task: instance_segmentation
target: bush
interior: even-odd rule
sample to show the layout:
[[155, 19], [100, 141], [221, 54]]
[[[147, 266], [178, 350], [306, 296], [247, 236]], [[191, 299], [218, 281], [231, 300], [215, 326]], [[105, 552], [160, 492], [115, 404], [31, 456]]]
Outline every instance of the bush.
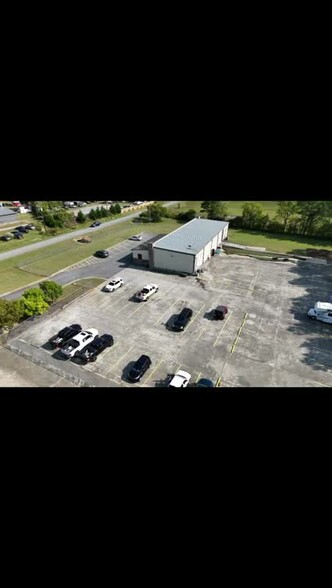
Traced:
[[36, 288], [32, 288], [25, 291], [20, 301], [22, 308], [22, 314], [24, 318], [26, 317], [43, 314], [48, 308], [49, 304], [45, 301], [43, 293], [41, 289]]
[[230, 219], [229, 223], [229, 227], [232, 228], [243, 228], [243, 221], [242, 216], [236, 216], [235, 218], [231, 219]]
[[20, 321], [23, 315], [21, 301], [19, 300], [11, 301], [13, 300], [0, 299], [0, 328], [6, 327], [10, 328]]
[[269, 232], [282, 234], [284, 231], [284, 225], [278, 221], [272, 220], [268, 222], [267, 229]]
[[97, 218], [95, 209], [91, 209], [88, 214], [88, 217], [92, 220], [96, 220]]
[[188, 222], [194, 219], [197, 215], [195, 210], [194, 209], [190, 209], [190, 210], [177, 214], [176, 218], [180, 221], [183, 222]]
[[39, 284], [39, 289], [40, 288], [43, 294], [44, 300], [48, 303], [52, 303], [56, 301], [62, 294], [63, 290], [62, 286], [53, 281], [49, 280], [50, 281], [47, 280]]

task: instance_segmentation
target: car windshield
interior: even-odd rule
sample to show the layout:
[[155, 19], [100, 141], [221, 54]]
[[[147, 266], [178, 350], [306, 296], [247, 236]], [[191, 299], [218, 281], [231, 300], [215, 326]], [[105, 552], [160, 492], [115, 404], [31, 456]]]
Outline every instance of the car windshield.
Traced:
[[148, 292], [151, 291], [147, 288], [143, 288], [142, 290], [142, 294], [150, 293]]

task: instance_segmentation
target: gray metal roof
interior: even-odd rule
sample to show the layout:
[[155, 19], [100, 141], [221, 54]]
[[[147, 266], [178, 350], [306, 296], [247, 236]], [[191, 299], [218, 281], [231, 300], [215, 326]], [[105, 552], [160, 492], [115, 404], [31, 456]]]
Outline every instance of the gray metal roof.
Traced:
[[227, 227], [229, 223], [221, 221], [202, 219], [196, 218], [177, 229], [159, 240], [153, 244], [154, 248], [164, 249], [174, 251], [191, 254], [196, 254], [202, 250], [220, 231]]

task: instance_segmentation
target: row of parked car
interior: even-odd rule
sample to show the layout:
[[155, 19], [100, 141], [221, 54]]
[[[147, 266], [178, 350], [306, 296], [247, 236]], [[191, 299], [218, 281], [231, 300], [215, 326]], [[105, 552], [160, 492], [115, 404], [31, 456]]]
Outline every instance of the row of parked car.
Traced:
[[0, 239], [4, 241], [8, 241], [12, 239], [13, 238], [21, 239], [23, 238], [25, 233], [27, 233], [31, 230], [35, 230], [37, 228], [32, 224], [28, 224], [26, 225], [17, 227], [10, 232], [0, 237]]
[[57, 348], [66, 359], [74, 358], [80, 360], [83, 364], [96, 361], [98, 356], [107, 348], [112, 346], [115, 342], [111, 334], [105, 334], [99, 337], [97, 329], [92, 328], [85, 331], [82, 328], [80, 324], [74, 324], [59, 331], [57, 335], [53, 336], [49, 341], [53, 348]]

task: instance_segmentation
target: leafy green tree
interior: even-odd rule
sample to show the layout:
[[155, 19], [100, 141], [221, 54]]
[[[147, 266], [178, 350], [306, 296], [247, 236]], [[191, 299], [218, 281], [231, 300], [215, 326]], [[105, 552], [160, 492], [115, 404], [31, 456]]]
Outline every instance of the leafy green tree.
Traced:
[[286, 232], [289, 222], [293, 218], [297, 211], [297, 205], [296, 201], [278, 201], [278, 207], [276, 215], [277, 218], [281, 219], [283, 226], [283, 231]]
[[23, 316], [26, 317], [43, 314], [48, 308], [49, 304], [45, 301], [43, 293], [41, 289], [37, 288], [32, 288], [27, 290], [26, 290], [22, 296], [21, 301]]
[[10, 328], [20, 321], [23, 315], [20, 300], [11, 301], [13, 300], [0, 299], [0, 327], [6, 327]]
[[107, 209], [103, 206], [101, 206], [100, 211], [101, 218], [103, 218], [107, 217], [109, 213]]
[[109, 208], [109, 210], [110, 214], [114, 215], [117, 214], [116, 210], [115, 205], [112, 204]]
[[77, 222], [81, 224], [85, 222], [86, 218], [86, 216], [80, 209], [76, 217]]
[[327, 201], [297, 201], [297, 211], [300, 216], [300, 230], [302, 235], [310, 235], [314, 234], [316, 228], [319, 222], [325, 219], [329, 215], [331, 210], [331, 204]]
[[147, 207], [147, 215], [151, 220], [153, 222], [161, 222], [165, 212], [163, 206], [159, 203], [157, 202], [152, 204]]
[[97, 218], [95, 209], [91, 209], [88, 214], [88, 217], [92, 220], [96, 220]]
[[120, 205], [121, 204], [117, 203], [113, 206], [115, 206], [115, 214], [121, 214], [121, 210], [122, 210]]
[[213, 220], [218, 220], [224, 218], [227, 214], [227, 206], [225, 202], [219, 201], [203, 201], [201, 205], [201, 211], [207, 213], [207, 218]]
[[268, 215], [264, 215], [264, 211], [262, 205], [257, 202], [246, 202], [242, 207], [242, 213], [243, 227], [251, 229], [260, 229], [264, 228], [264, 224], [266, 225], [269, 219]]
[[44, 299], [48, 304], [55, 302], [62, 294], [63, 290], [62, 286], [57, 283], [56, 282], [51, 280], [47, 280], [39, 284], [39, 286], [43, 293]]

